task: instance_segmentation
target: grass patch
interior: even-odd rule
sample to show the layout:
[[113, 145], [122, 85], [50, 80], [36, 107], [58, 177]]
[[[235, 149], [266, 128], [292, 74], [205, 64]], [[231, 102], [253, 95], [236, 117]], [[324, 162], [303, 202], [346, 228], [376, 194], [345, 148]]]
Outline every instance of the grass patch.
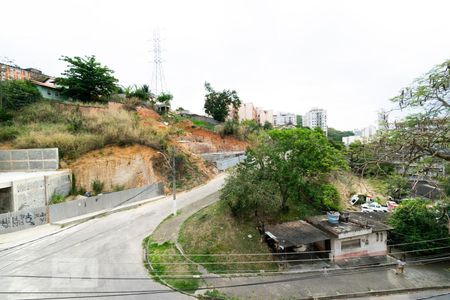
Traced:
[[192, 118], [190, 119], [194, 126], [200, 127], [211, 131], [214, 131], [215, 127], [216, 126], [212, 124], [204, 121], [198, 120]]
[[321, 214], [324, 212], [322, 212], [310, 204], [308, 203], [304, 203], [297, 201], [288, 200], [288, 204], [289, 210], [285, 212], [281, 212], [278, 219], [279, 222], [285, 222], [297, 220], [301, 219], [305, 219], [307, 217]]
[[[250, 222], [239, 221], [233, 218], [228, 209], [220, 201], [201, 210], [187, 219], [182, 226], [178, 240], [186, 254], [194, 261], [201, 264], [210, 272], [214, 273], [259, 272], [263, 270], [267, 272], [279, 270], [276, 263], [272, 262], [272, 256], [267, 245], [260, 241], [260, 235], [254, 224]], [[248, 254], [251, 253], [258, 253], [263, 254], [258, 256], [240, 255], [212, 256], [201, 256], [205, 254]], [[267, 261], [260, 264], [256, 261]]]
[[65, 196], [57, 194], [53, 194], [55, 195], [52, 195], [50, 202], [50, 204], [56, 204], [61, 203], [65, 201]]
[[239, 298], [233, 297], [228, 296], [215, 289], [214, 290], [210, 290], [206, 291], [204, 295], [199, 295], [199, 299], [206, 299], [223, 300], [239, 300]]
[[149, 268], [149, 272], [154, 278], [156, 280], [160, 282], [165, 283], [177, 289], [191, 293], [196, 291], [202, 282], [202, 280], [197, 278], [169, 278], [165, 276], [186, 276], [200, 275], [197, 269], [197, 266], [193, 264], [185, 264], [189, 262], [180, 253], [174, 244], [167, 241], [161, 244], [155, 242], [148, 236], [144, 241], [144, 246], [146, 246], [148, 250], [148, 258], [153, 268], [153, 270]]

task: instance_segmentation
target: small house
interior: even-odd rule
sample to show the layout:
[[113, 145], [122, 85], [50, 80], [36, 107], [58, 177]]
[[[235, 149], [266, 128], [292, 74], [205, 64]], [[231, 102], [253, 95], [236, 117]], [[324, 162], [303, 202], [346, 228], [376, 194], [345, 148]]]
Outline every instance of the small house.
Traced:
[[388, 251], [387, 246], [387, 234], [391, 227], [383, 223], [383, 217], [387, 214], [367, 213], [346, 213], [333, 220], [329, 219], [327, 215], [320, 215], [307, 218], [306, 222], [301, 220], [266, 226], [264, 233], [265, 240], [275, 252], [308, 253], [315, 253], [322, 258], [326, 254], [330, 260], [337, 261], [350, 258], [387, 255]]
[[329, 221], [326, 215], [321, 215], [308, 218], [307, 221], [314, 226], [330, 236], [330, 241], [328, 244], [321, 242], [316, 242], [315, 247], [321, 250], [330, 250], [330, 259], [335, 260], [340, 260], [348, 258], [371, 256], [382, 256], [387, 255], [388, 251], [387, 246], [387, 234], [391, 227], [377, 220], [372, 216], [366, 213], [350, 213], [343, 217], [339, 218], [338, 222], [334, 223]]

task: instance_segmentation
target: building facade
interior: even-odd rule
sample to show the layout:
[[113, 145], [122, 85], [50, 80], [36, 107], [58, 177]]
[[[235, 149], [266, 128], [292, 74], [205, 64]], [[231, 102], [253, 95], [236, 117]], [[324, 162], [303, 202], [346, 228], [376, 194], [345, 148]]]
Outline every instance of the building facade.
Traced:
[[303, 116], [302, 123], [303, 127], [307, 127], [312, 129], [315, 128], [321, 128], [327, 136], [328, 131], [327, 120], [327, 114], [326, 110], [317, 108], [313, 108]]
[[292, 125], [296, 125], [296, 115], [292, 113], [280, 112], [273, 116], [274, 126], [281, 126]]
[[265, 122], [269, 122], [270, 124], [274, 124], [273, 114], [272, 110], [266, 110], [260, 107], [256, 107], [251, 103], [242, 103], [238, 110], [234, 109], [230, 104], [228, 119], [237, 118], [240, 122], [246, 120], [253, 120], [257, 122], [263, 126]]
[[267, 122], [273, 125], [274, 125], [273, 111], [271, 110], [265, 110], [262, 108], [257, 108], [257, 122], [262, 125], [263, 125]]
[[0, 80], [34, 80], [41, 81], [45, 80], [46, 75], [45, 75], [39, 70], [32, 68], [23, 69], [17, 66], [14, 66], [0, 63]]

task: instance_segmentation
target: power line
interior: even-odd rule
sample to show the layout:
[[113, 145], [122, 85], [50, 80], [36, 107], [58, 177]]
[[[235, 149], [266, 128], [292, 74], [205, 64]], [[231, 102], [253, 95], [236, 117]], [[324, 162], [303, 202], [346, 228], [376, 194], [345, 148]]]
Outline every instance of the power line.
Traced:
[[[343, 275], [347, 275], [357, 273], [363, 273], [374, 272], [373, 267], [369, 267], [369, 268], [357, 270], [357, 272], [349, 270], [350, 272], [346, 271], [326, 274], [316, 274], [307, 276], [290, 278], [284, 279], [250, 283], [238, 284], [230, 285], [214, 286], [196, 289], [198, 290], [221, 289], [225, 288], [242, 287], [254, 286], [270, 284], [282, 283], [305, 280], [320, 277], [334, 276]], [[120, 296], [143, 295], [153, 294], [168, 293], [174, 293], [177, 291], [171, 290], [151, 290], [149, 291], [131, 291], [127, 294], [124, 293], [112, 294], [109, 291], [107, 295], [80, 296], [58, 297], [36, 298], [31, 298], [34, 300], [44, 300], [69, 299], [92, 298], [99, 298]], [[51, 292], [47, 293], [43, 292], [39, 292], [39, 294], [58, 294], [58, 292]], [[33, 294], [33, 292], [17, 292], [17, 294], [29, 294]], [[0, 294], [9, 294], [6, 292], [0, 292]], [[8, 293], [11, 294], [16, 292], [12, 292]]]

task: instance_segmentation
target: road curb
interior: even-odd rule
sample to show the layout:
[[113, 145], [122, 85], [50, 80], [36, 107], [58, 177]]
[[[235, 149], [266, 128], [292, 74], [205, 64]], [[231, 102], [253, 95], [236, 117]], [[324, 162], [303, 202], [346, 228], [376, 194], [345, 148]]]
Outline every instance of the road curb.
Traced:
[[337, 295], [321, 296], [312, 296], [301, 298], [297, 298], [297, 300], [319, 300], [340, 299], [344, 299], [360, 297], [371, 296], [379, 296], [395, 294], [403, 293], [416, 292], [431, 290], [437, 290], [450, 289], [450, 285], [442, 285], [438, 286], [420, 287], [399, 289], [383, 290], [376, 291], [360, 292], [344, 294]]
[[64, 227], [70, 225], [82, 223], [95, 218], [112, 214], [118, 212], [126, 210], [131, 209], [153, 202], [160, 200], [166, 197], [165, 195], [161, 195], [152, 198], [127, 204], [120, 206], [107, 210], [102, 210], [88, 214], [76, 217], [58, 221], [49, 223], [51, 224]]

